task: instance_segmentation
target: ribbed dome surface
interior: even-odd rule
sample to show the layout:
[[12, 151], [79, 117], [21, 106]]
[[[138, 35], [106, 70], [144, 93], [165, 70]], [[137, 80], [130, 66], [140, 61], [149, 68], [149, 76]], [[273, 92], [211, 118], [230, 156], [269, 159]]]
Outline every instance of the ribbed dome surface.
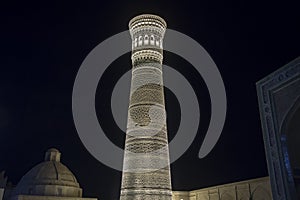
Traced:
[[59, 162], [50, 161], [46, 161], [46, 162], [41, 163], [36, 166], [32, 169], [25, 175], [24, 175], [19, 184], [41, 184], [46, 185], [48, 184], [53, 185], [53, 184], [57, 185], [61, 185], [79, 187], [79, 185], [75, 177], [69, 169], [61, 163]]
[[71, 171], [64, 165], [60, 161], [60, 154], [58, 150], [54, 149], [49, 149], [45, 156], [45, 161], [37, 165], [31, 169], [28, 173], [24, 175], [19, 183], [16, 188], [15, 193], [17, 195], [29, 195], [52, 196], [75, 197], [82, 197], [82, 190], [79, 185], [75, 177]]

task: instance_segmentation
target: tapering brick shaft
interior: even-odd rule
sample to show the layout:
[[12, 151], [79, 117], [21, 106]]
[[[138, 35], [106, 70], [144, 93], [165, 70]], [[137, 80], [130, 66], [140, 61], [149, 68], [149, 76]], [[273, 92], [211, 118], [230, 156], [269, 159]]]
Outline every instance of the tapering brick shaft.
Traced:
[[140, 15], [130, 20], [129, 27], [132, 39], [132, 76], [130, 96], [130, 103], [128, 113], [127, 132], [125, 144], [125, 149], [120, 200], [172, 200], [170, 169], [167, 131], [166, 124], [166, 117], [164, 96], [162, 70], [163, 50], [163, 39], [166, 28], [166, 22], [160, 17], [153, 15]]

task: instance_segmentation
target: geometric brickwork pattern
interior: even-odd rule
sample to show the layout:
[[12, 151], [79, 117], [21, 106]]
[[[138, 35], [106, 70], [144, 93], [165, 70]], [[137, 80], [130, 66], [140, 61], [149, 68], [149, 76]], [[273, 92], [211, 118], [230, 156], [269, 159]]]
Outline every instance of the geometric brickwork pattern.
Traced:
[[172, 200], [171, 183], [169, 161], [169, 156], [165, 106], [163, 84], [162, 70], [163, 50], [163, 39], [166, 28], [166, 22], [160, 17], [153, 15], [140, 15], [130, 20], [129, 25], [132, 41], [132, 76], [130, 94], [130, 101], [129, 105], [124, 158], [121, 191], [120, 200]]

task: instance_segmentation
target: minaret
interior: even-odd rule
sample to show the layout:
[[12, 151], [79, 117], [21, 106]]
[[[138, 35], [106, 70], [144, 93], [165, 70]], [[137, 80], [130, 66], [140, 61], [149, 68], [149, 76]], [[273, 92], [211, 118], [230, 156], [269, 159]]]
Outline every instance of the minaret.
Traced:
[[171, 200], [172, 198], [169, 155], [164, 95], [162, 71], [163, 49], [163, 39], [166, 28], [166, 22], [161, 18], [154, 15], [144, 14], [133, 18], [129, 23], [129, 27], [132, 40], [132, 76], [128, 114], [123, 171], [120, 200]]

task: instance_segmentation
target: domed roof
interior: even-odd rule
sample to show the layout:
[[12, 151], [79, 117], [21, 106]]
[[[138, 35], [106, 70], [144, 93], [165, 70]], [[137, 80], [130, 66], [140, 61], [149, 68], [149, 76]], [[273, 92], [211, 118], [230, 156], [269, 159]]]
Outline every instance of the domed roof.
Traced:
[[60, 152], [56, 149], [51, 148], [47, 151], [45, 155], [45, 161], [39, 164], [32, 168], [29, 172], [24, 175], [18, 184], [15, 191], [15, 195], [29, 195], [52, 196], [77, 197], [82, 197], [82, 190], [79, 185], [75, 177], [71, 171], [64, 165], [60, 161]]

